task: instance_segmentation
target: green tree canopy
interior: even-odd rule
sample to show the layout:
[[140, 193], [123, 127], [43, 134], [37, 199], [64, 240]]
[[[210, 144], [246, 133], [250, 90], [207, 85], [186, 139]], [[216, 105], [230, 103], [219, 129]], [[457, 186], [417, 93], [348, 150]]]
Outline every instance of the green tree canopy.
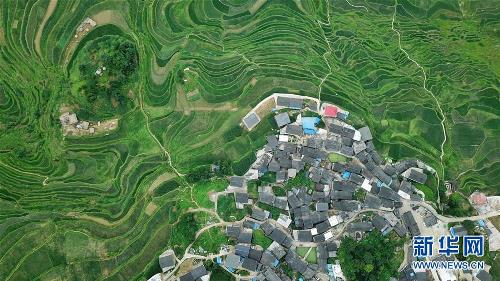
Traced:
[[392, 277], [396, 277], [398, 272], [399, 262], [396, 258], [395, 254], [396, 248], [400, 243], [400, 241], [383, 237], [379, 231], [373, 231], [360, 241], [357, 241], [350, 237], [343, 238], [338, 254], [339, 260], [345, 276], [349, 280], [354, 280], [381, 281], [388, 280]]

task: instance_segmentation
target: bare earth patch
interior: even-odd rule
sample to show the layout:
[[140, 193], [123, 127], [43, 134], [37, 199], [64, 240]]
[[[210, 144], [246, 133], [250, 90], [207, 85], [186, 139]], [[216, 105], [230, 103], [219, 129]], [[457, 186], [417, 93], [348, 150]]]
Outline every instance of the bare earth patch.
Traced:
[[150, 202], [147, 206], [145, 210], [145, 213], [149, 216], [151, 216], [156, 210], [158, 208], [157, 205], [152, 202]]
[[42, 21], [37, 31], [34, 42], [36, 52], [37, 52], [39, 56], [41, 56], [40, 43], [42, 32], [44, 28], [47, 21], [50, 17], [54, 11], [57, 5], [57, 0], [51, 0], [48, 5], [46, 12]]

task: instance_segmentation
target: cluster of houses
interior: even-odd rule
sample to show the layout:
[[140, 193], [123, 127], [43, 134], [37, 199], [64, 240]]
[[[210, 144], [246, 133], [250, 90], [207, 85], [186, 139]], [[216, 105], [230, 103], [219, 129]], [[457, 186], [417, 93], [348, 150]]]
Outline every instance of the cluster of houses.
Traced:
[[[274, 118], [279, 129], [278, 134], [266, 136], [267, 142], [257, 153], [256, 160], [245, 175], [231, 177], [226, 191], [233, 193], [237, 209], [248, 209], [249, 213], [244, 220], [227, 226], [224, 232], [234, 246], [216, 259], [217, 264], [234, 275], [248, 280], [291, 281], [290, 272], [299, 280], [345, 280], [341, 267], [336, 258], [341, 239], [346, 235], [360, 240], [369, 232], [377, 230], [384, 235], [396, 235], [402, 237], [419, 236], [421, 232], [412, 209], [407, 206], [403, 208], [405, 201], [422, 201], [424, 194], [415, 188], [414, 183], [424, 184], [427, 179], [426, 171], [433, 174], [432, 168], [417, 160], [402, 160], [395, 163], [385, 162], [375, 149], [370, 129], [366, 127], [357, 129], [345, 122], [349, 113], [333, 105], [323, 104], [320, 108], [297, 98], [276, 96], [278, 107]], [[430, 280], [426, 272], [415, 272], [408, 264], [394, 280]], [[180, 276], [178, 280], [208, 280], [210, 274], [201, 264], [191, 271]], [[162, 268], [165, 272], [172, 269], [175, 263], [174, 252], [164, 253]], [[309, 262], [306, 256], [298, 254], [297, 248], [314, 248], [315, 262]], [[439, 221], [431, 212], [424, 214], [422, 220], [426, 227], [432, 227]], [[248, 183], [259, 179], [265, 175], [266, 180], [258, 180], [257, 195], [249, 193]], [[287, 181], [302, 176], [301, 184], [306, 178], [307, 184], [287, 185]], [[316, 108], [317, 115], [306, 113], [311, 108]], [[247, 123], [251, 118], [243, 121], [249, 129], [256, 124]], [[267, 237], [268, 243], [263, 243], [259, 235]], [[165, 262], [165, 256], [170, 256], [169, 262]], [[457, 233], [462, 229], [455, 227]], [[274, 192], [280, 188], [281, 192]]]
[[116, 129], [118, 125], [118, 119], [112, 119], [101, 121], [96, 122], [91, 122], [83, 120], [79, 120], [76, 113], [65, 112], [60, 115], [59, 119], [61, 124], [64, 135], [73, 135], [77, 136], [82, 135], [90, 135], [110, 131]]
[[90, 134], [94, 134], [95, 130], [88, 121], [79, 121], [77, 117], [76, 113], [64, 112], [60, 117], [60, 121], [62, 126], [65, 133], [76, 131], [85, 131], [89, 133]]
[[[254, 280], [291, 280], [280, 265], [284, 264], [298, 274], [302, 280], [343, 280], [343, 274], [339, 264], [330, 259], [335, 257], [340, 238], [347, 234], [360, 240], [366, 233], [376, 229], [386, 236], [393, 231], [401, 237], [419, 235], [419, 229], [411, 211], [401, 212], [402, 200], [421, 201], [422, 197], [413, 184], [426, 182], [425, 165], [418, 160], [405, 160], [393, 164], [384, 162], [373, 146], [371, 131], [368, 127], [357, 129], [346, 123], [347, 114], [330, 104], [321, 109], [323, 118], [302, 116], [303, 112], [297, 111], [295, 115], [290, 115], [288, 111], [277, 112], [275, 119], [280, 134], [267, 136], [267, 144], [257, 152], [257, 158], [246, 175], [231, 177], [228, 189], [234, 193], [237, 208], [249, 207], [252, 213], [240, 224], [231, 225], [226, 228], [226, 235], [236, 243], [235, 251], [221, 260], [221, 265], [231, 272], [245, 270], [252, 273]], [[298, 186], [290, 188], [285, 195], [279, 196], [273, 193], [273, 187], [282, 185], [300, 174], [306, 175], [315, 187]], [[275, 174], [275, 181], [258, 186], [258, 198], [251, 198], [247, 189], [247, 181], [258, 179], [267, 173]], [[316, 247], [317, 263], [309, 263], [295, 252], [297, 247]], [[267, 248], [257, 245], [252, 237], [259, 228], [272, 242]], [[343, 155], [347, 161], [331, 162], [328, 157], [332, 153]], [[359, 220], [356, 216], [363, 210], [372, 210], [374, 214]], [[272, 216], [271, 209], [280, 210], [279, 216]], [[319, 127], [321, 121], [325, 126]], [[301, 104], [297, 102], [295, 108]]]

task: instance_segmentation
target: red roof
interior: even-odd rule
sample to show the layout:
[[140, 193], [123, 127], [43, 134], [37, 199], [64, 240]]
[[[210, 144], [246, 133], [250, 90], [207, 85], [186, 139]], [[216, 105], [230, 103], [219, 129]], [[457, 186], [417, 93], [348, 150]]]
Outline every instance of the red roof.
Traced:
[[333, 106], [326, 106], [325, 108], [324, 115], [328, 117], [336, 117], [337, 115], [337, 111], [338, 111], [337, 107]]

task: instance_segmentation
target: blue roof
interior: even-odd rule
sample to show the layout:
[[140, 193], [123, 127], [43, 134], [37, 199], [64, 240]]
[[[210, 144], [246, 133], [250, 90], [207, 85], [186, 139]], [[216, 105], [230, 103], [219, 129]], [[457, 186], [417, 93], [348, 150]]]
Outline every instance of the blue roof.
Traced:
[[454, 228], [452, 226], [450, 229], [450, 232], [452, 236], [456, 236], [456, 233]]
[[479, 226], [484, 227], [485, 227], [486, 224], [484, 220], [479, 220], [478, 222]]
[[216, 261], [218, 264], [222, 264], [222, 260], [221, 257], [217, 257], [216, 260]]
[[302, 117], [302, 123], [303, 129], [305, 134], [310, 134], [308, 135], [316, 134], [317, 130], [318, 129], [314, 126], [320, 122], [320, 118], [316, 117]]
[[344, 171], [342, 175], [342, 178], [346, 180], [350, 178], [351, 173], [348, 171]]
[[275, 267], [279, 264], [279, 260], [277, 259], [276, 258], [272, 265]]

